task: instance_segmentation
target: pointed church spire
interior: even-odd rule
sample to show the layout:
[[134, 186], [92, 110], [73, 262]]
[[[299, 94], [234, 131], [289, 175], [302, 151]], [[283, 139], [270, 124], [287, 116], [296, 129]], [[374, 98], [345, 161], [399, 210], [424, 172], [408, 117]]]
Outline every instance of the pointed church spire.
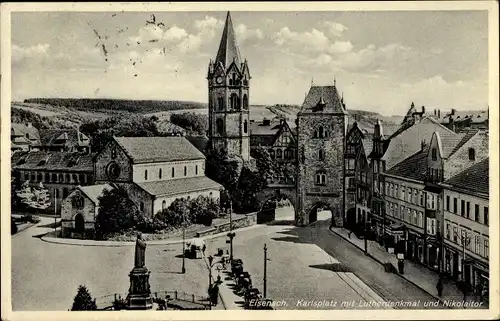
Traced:
[[226, 69], [233, 61], [240, 69], [240, 63], [241, 59], [231, 18], [230, 12], [228, 11], [222, 36], [215, 63], [221, 62]]

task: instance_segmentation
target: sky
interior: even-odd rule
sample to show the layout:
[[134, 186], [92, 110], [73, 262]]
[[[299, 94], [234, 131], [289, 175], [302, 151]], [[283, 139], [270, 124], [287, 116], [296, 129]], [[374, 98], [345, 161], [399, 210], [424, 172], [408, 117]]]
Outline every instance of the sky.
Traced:
[[[251, 75], [250, 104], [301, 104], [311, 85], [332, 85], [335, 79], [339, 92], [343, 93], [347, 109], [359, 109], [378, 112], [385, 115], [404, 115], [413, 101], [417, 107], [425, 105], [427, 110], [437, 109], [478, 110], [488, 107], [488, 30], [487, 11], [395, 11], [265, 12], [232, 11], [231, 15], [242, 59], [247, 59]], [[215, 59], [227, 11], [203, 12], [12, 12], [12, 100], [40, 97], [69, 97], [179, 100], [204, 102], [208, 100], [207, 70], [210, 59]], [[151, 13], [155, 18], [155, 24], [146, 24], [152, 20]]]

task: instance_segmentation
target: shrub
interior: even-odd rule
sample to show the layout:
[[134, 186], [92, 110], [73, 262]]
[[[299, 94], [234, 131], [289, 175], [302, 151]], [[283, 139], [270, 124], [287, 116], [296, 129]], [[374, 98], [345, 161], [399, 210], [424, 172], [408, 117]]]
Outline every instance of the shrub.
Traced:
[[80, 285], [78, 288], [78, 292], [74, 298], [73, 307], [72, 305], [71, 311], [80, 311], [97, 310], [97, 306], [95, 301], [96, 300], [92, 298], [91, 294], [88, 290], [85, 285]]
[[11, 234], [13, 235], [17, 233], [18, 231], [17, 224], [16, 224], [14, 219], [12, 217], [11, 220]]

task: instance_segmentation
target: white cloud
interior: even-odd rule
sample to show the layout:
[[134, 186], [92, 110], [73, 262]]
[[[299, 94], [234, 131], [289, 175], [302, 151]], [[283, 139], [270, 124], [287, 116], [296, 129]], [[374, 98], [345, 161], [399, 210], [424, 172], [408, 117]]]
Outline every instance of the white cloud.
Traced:
[[12, 49], [11, 55], [13, 63], [14, 62], [18, 62], [26, 58], [39, 57], [43, 56], [47, 54], [50, 47], [50, 45], [48, 44], [40, 44], [28, 47], [23, 47], [12, 44], [11, 51]]
[[346, 26], [340, 23], [327, 21], [323, 23], [328, 29], [331, 34], [337, 37], [341, 37], [344, 31], [349, 29]]
[[199, 49], [202, 43], [202, 37], [189, 34], [179, 45], [179, 47], [180, 51], [184, 53], [189, 52], [195, 51]]
[[283, 27], [281, 30], [276, 33], [276, 44], [280, 46], [288, 45], [292, 47], [299, 48], [304, 50], [313, 51], [321, 51], [328, 48], [330, 42], [323, 32], [313, 28], [310, 32], [308, 31], [300, 33], [292, 31], [287, 27]]
[[238, 42], [241, 43], [252, 40], [258, 40], [263, 39], [263, 32], [259, 29], [249, 29], [246, 25], [242, 24], [240, 24], [235, 27], [235, 31], [236, 37]]
[[350, 52], [353, 48], [353, 46], [350, 41], [337, 41], [330, 45], [329, 49], [328, 47], [328, 52], [333, 53], [345, 53]]
[[188, 36], [187, 32], [185, 30], [174, 25], [164, 32], [163, 39], [170, 40], [179, 40], [183, 39]]

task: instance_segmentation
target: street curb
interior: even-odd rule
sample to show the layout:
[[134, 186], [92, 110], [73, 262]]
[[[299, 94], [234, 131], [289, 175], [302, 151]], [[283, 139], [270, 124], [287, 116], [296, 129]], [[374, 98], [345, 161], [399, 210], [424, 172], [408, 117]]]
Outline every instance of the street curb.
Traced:
[[[403, 275], [399, 273], [393, 273], [395, 274], [409, 282], [423, 291], [433, 297], [439, 301], [442, 299], [429, 292], [411, 280], [407, 278]], [[364, 252], [363, 249], [354, 243], [350, 241], [344, 236], [337, 232], [332, 230], [330, 226], [329, 230], [351, 244]], [[378, 263], [382, 265], [386, 264], [369, 253], [365, 253], [365, 255], [366, 255]], [[448, 307], [448, 308], [452, 309], [449, 307]]]
[[[40, 238], [43, 241], [49, 243], [65, 245], [84, 246], [116, 247], [135, 246], [136, 242], [122, 241], [124, 242], [116, 241], [105, 241], [87, 240], [83, 240], [64, 238], [57, 238], [50, 236], [46, 236], [52, 232], [48, 232], [47, 234]], [[147, 241], [147, 246], [156, 246], [167, 245], [182, 244], [183, 240], [179, 239], [171, 240], [173, 239], [166, 239], [164, 240], [159, 240]], [[219, 233], [201, 237], [199, 238], [203, 240], [207, 240], [226, 236], [229, 231]], [[243, 231], [258, 227], [261, 225], [257, 224], [237, 229], [233, 229], [233, 231]], [[192, 237], [187, 239], [187, 240], [192, 239]]]

